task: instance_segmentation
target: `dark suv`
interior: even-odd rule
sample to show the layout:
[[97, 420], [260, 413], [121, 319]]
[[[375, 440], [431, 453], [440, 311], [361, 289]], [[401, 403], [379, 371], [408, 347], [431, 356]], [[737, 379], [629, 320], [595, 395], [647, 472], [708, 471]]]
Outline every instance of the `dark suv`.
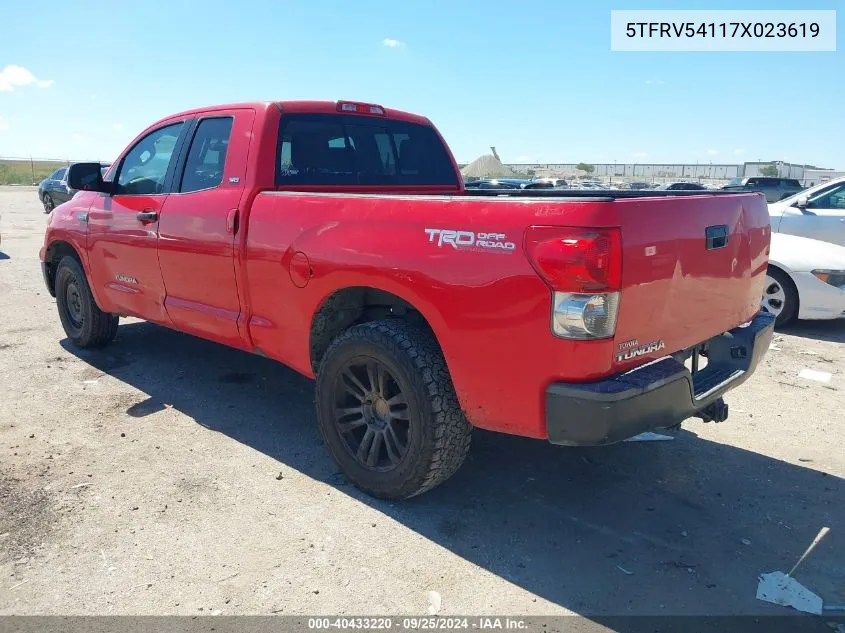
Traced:
[[[67, 181], [67, 174], [68, 168], [64, 167], [58, 169], [45, 179], [38, 184], [38, 195], [39, 199], [43, 205], [45, 213], [50, 213], [54, 207], [71, 199], [77, 192], [69, 187]], [[104, 175], [109, 166], [109, 163], [101, 163], [101, 171]]]
[[766, 196], [767, 202], [772, 203], [793, 195], [804, 189], [796, 179], [791, 179], [775, 177], [750, 177], [748, 178], [734, 178], [726, 185], [721, 189], [729, 191], [740, 191], [744, 192], [753, 191], [763, 192]]

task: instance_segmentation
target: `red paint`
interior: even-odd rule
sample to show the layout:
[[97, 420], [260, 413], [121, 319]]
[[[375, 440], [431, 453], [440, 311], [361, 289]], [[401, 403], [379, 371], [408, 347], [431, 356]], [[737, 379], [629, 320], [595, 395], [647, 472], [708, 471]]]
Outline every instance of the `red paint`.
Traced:
[[[279, 119], [287, 113], [336, 113], [336, 102], [248, 103], [193, 111], [167, 118], [168, 122], [223, 115], [235, 117], [222, 182], [218, 187], [198, 192], [152, 196], [114, 196], [85, 192], [55, 210], [45, 238], [45, 247], [57, 240], [69, 241], [81, 255], [98, 303], [107, 311], [131, 314], [232, 346], [262, 352], [312, 377], [309, 343], [310, 322], [324, 300], [339, 289], [363, 285], [393, 293], [413, 305], [428, 320], [444, 352], [462, 406], [473, 425], [532, 437], [545, 437], [544, 390], [551, 381], [593, 381], [651, 360], [647, 355], [620, 366], [614, 359], [619, 343], [636, 338], [641, 343], [664, 340], [663, 355], [693, 345], [749, 320], [757, 312], [767, 261], [770, 221], [761, 195], [620, 199], [613, 202], [465, 197], [459, 188], [433, 187], [376, 188], [306, 187], [277, 192], [274, 182]], [[602, 229], [591, 233], [606, 236], [607, 242], [583, 243], [595, 251], [587, 276], [620, 287], [621, 298], [615, 339], [577, 342], [553, 337], [550, 327], [552, 291], [526, 255], [526, 239], [573, 234], [563, 227]], [[516, 247], [507, 253], [457, 249], [430, 239], [430, 228], [501, 234]], [[704, 251], [704, 228], [719, 223], [730, 227], [729, 246], [715, 251]], [[141, 209], [157, 209], [160, 221], [144, 225], [134, 218]], [[429, 125], [428, 119], [387, 109], [384, 116]], [[544, 262], [570, 256], [546, 245]], [[88, 229], [75, 218], [78, 210], [91, 208]], [[135, 285], [118, 281], [117, 273], [138, 279]]]
[[311, 275], [311, 271], [309, 259], [305, 253], [298, 252], [293, 255], [290, 261], [289, 271], [292, 283], [299, 288], [304, 288], [310, 280]]

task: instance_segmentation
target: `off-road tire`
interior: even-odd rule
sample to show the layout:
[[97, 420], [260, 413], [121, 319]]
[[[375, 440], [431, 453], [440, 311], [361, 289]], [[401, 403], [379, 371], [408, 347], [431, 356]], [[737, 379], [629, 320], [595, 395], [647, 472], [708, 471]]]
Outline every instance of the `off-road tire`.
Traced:
[[[356, 325], [337, 336], [321, 359], [316, 388], [316, 405], [318, 426], [329, 452], [348, 479], [363, 491], [375, 497], [389, 499], [406, 499], [427, 491], [442, 483], [457, 471], [468, 453], [471, 437], [471, 427], [460, 408], [443, 355], [434, 337], [424, 328], [399, 319], [387, 319]], [[376, 471], [359, 462], [349, 449], [336, 424], [335, 417], [335, 386], [340, 375], [354, 360], [366, 356], [383, 365], [393, 376], [408, 400], [407, 412], [409, 420], [407, 450], [400, 463], [387, 472]]]
[[[91, 348], [104, 346], [112, 341], [116, 336], [119, 322], [119, 316], [100, 311], [94, 299], [84, 271], [78, 260], [72, 256], [65, 256], [60, 260], [55, 277], [55, 293], [59, 315], [66, 334], [73, 344], [80, 348]], [[76, 303], [75, 307], [71, 308], [71, 303]]]

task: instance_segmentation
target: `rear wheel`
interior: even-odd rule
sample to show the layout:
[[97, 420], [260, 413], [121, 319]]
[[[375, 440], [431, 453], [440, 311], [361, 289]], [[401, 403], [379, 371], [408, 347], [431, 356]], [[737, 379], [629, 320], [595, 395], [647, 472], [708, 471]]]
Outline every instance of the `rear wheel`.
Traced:
[[460, 408], [439, 346], [427, 331], [402, 321], [382, 320], [354, 326], [336, 338], [323, 357], [317, 381], [317, 416], [319, 428], [329, 451], [344, 473], [356, 486], [376, 497], [394, 499], [408, 498], [429, 490], [449, 478], [463, 462], [469, 448], [471, 428]]
[[104, 346], [116, 337], [119, 320], [118, 316], [102, 312], [95, 302], [83, 270], [77, 259], [71, 256], [64, 256], [58, 266], [55, 279], [55, 292], [59, 314], [64, 329], [68, 337], [77, 347], [84, 348]]
[[49, 213], [55, 208], [55, 204], [52, 197], [48, 192], [43, 195], [42, 201], [44, 208], [45, 213]]
[[794, 320], [797, 316], [799, 301], [797, 289], [787, 274], [777, 268], [770, 266], [767, 271], [765, 285], [761, 302], [761, 308], [775, 316], [775, 324], [779, 327], [785, 326]]

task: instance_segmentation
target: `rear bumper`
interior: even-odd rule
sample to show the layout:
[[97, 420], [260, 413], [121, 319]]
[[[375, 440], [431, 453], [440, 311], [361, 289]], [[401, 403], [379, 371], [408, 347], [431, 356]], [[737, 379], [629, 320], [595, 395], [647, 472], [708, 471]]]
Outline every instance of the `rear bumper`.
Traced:
[[760, 312], [746, 327], [738, 327], [709, 340], [708, 366], [693, 376], [683, 363], [669, 357], [598, 382], [581, 384], [555, 383], [546, 389], [546, 422], [549, 441], [556, 444], [579, 446], [601, 445], [617, 442], [646, 431], [674, 426], [687, 418], [706, 413], [728, 391], [738, 386], [750, 377], [769, 346], [774, 328], [774, 318], [769, 314]]

